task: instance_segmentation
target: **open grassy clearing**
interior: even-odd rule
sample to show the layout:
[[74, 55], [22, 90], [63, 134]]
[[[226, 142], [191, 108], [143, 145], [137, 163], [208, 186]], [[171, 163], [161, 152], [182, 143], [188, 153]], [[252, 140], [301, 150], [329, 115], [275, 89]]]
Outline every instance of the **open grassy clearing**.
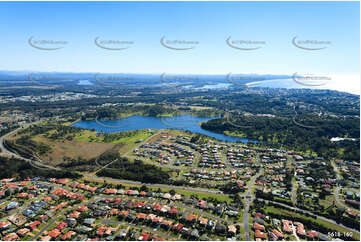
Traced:
[[319, 204], [327, 208], [328, 207], [332, 205], [333, 205], [333, 204], [335, 201], [334, 195], [332, 193], [331, 195], [327, 195], [324, 200], [322, 199], [319, 200]]
[[[74, 140], [78, 141], [89, 142], [104, 143], [119, 144], [119, 143], [128, 144], [136, 143], [137, 141], [141, 141], [146, 139], [152, 135], [152, 133], [146, 130], [138, 130], [130, 131], [119, 133], [106, 134], [102, 133], [98, 134], [98, 131], [84, 130], [79, 135], [78, 133], [74, 139]], [[125, 134], [123, 135], [120, 134]]]
[[46, 138], [41, 135], [37, 135], [31, 139], [36, 142], [40, 142], [48, 144], [51, 148], [51, 152], [49, 152], [41, 157], [43, 160], [55, 165], [62, 163], [65, 157], [76, 159], [80, 157], [84, 159], [90, 159], [98, 156], [108, 150], [114, 147], [114, 144], [106, 144], [96, 143], [77, 141], [71, 140], [73, 141], [66, 140], [62, 141], [58, 140], [54, 141]]

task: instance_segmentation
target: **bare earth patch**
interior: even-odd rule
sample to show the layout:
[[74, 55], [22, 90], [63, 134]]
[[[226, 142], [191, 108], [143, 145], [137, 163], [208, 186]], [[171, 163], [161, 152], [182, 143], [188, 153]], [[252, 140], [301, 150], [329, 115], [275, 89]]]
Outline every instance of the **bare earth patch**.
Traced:
[[43, 160], [48, 162], [53, 165], [57, 165], [63, 162], [63, 158], [66, 157], [76, 159], [80, 157], [84, 159], [90, 159], [98, 156], [103, 153], [107, 150], [111, 149], [115, 146], [114, 144], [96, 143], [77, 141], [46, 141], [51, 145], [52, 151], [45, 155], [41, 157]]

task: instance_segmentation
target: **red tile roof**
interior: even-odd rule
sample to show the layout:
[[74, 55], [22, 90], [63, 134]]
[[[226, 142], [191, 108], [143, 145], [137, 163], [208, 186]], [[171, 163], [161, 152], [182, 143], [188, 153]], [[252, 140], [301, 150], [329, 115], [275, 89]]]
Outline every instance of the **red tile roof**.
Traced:
[[51, 236], [53, 238], [54, 238], [58, 237], [61, 233], [58, 229], [54, 229], [50, 231], [49, 230], [48, 235]]
[[169, 211], [170, 214], [178, 214], [179, 211], [178, 211], [176, 207], [172, 207]]
[[275, 229], [274, 229], [270, 232], [272, 232], [279, 238], [283, 238], [284, 237], [283, 233], [282, 233]]
[[143, 241], [147, 241], [149, 239], [150, 235], [147, 233], [143, 232], [142, 234], [141, 232], [139, 239], [141, 239]]
[[307, 234], [308, 237], [311, 238], [317, 238], [318, 236], [318, 232], [314, 231], [309, 231]]
[[187, 221], [190, 221], [197, 220], [198, 216], [194, 214], [190, 213], [186, 218]]
[[72, 236], [76, 234], [74, 231], [69, 231], [61, 237], [62, 240], [66, 240], [71, 238]]
[[77, 209], [79, 212], [83, 212], [89, 209], [85, 206], [82, 206]]
[[260, 230], [256, 230], [255, 232], [255, 236], [256, 238], [267, 239], [266, 233], [261, 232]]
[[32, 222], [34, 223], [29, 224], [29, 226], [33, 231], [41, 222], [37, 220], [37, 221]]
[[261, 213], [257, 212], [253, 215], [256, 216], [257, 216], [263, 219], [263, 218], [266, 216]]
[[288, 233], [292, 233], [292, 231], [293, 231], [291, 227], [292, 225], [292, 221], [286, 220], [282, 220], [283, 226], [283, 231]]
[[304, 236], [306, 235], [306, 230], [305, 232], [304, 225], [302, 223], [298, 222], [294, 222], [295, 225], [297, 225], [297, 234]]
[[63, 222], [59, 223], [57, 227], [56, 228], [56, 229], [61, 230], [62, 230], [67, 227], [68, 224], [66, 222]]
[[4, 228], [5, 227], [10, 226], [11, 223], [7, 221], [3, 222], [0, 222], [0, 228]]
[[145, 219], [147, 216], [147, 214], [143, 213], [138, 213], [136, 216], [136, 218], [141, 219]]
[[183, 227], [183, 224], [176, 224], [178, 225], [173, 225], [173, 229], [178, 230], [176, 231], [180, 231]]

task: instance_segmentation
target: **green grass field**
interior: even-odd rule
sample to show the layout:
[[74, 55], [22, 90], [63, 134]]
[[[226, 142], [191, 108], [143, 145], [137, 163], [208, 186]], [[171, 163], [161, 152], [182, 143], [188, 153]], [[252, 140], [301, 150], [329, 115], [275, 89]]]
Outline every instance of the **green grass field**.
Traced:
[[85, 130], [80, 133], [82, 134], [77, 135], [74, 140], [78, 141], [89, 142], [106, 143], [117, 144], [121, 143], [126, 144], [131, 144], [136, 142], [140, 140], [144, 140], [151, 136], [153, 134], [146, 130], [142, 130], [130, 131], [130, 135], [126, 137], [120, 137], [110, 142], [105, 142], [104, 139], [104, 134], [99, 134], [98, 136], [96, 131], [87, 130]]

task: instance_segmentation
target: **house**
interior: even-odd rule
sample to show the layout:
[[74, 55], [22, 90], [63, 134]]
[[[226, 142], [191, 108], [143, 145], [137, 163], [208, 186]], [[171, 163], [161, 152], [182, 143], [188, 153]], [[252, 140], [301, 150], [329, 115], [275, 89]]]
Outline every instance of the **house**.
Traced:
[[207, 226], [207, 229], [211, 230], [211, 228], [212, 230], [215, 224], [212, 220], [208, 220], [207, 224], [206, 228]]
[[200, 217], [198, 220], [200, 225], [204, 226], [204, 228], [207, 224], [208, 220], [209, 219], [205, 218]]
[[198, 217], [197, 215], [190, 213], [190, 215], [189, 213], [187, 217], [186, 215], [186, 221], [192, 223], [196, 221]]
[[310, 239], [313, 239], [318, 237], [318, 232], [312, 230], [307, 233], [307, 237]]
[[358, 216], [358, 213], [354, 211], [347, 209], [346, 212], [350, 217], [355, 218]]
[[49, 216], [45, 214], [40, 216], [39, 215], [39, 220], [42, 222], [46, 222], [48, 220]]
[[136, 219], [139, 221], [142, 221], [146, 219], [147, 215], [148, 214], [143, 213], [139, 213], [136, 215]]
[[255, 238], [257, 239], [261, 239], [266, 240], [267, 238], [266, 233], [259, 231], [261, 230], [256, 230], [255, 233]]
[[238, 216], [238, 212], [233, 210], [228, 210], [224, 213], [231, 217], [235, 217]]
[[207, 207], [207, 202], [203, 200], [200, 200], [198, 201], [196, 206], [202, 209], [206, 209]]
[[18, 241], [19, 239], [19, 237], [16, 233], [12, 232], [14, 233], [10, 233], [6, 235], [1, 239], [4, 241]]
[[155, 235], [154, 234], [151, 238], [152, 241], [166, 241], [164, 239]]
[[169, 211], [168, 210], [168, 214], [172, 215], [173, 216], [177, 215], [179, 212], [176, 207], [171, 207]]
[[136, 217], [135, 218], [135, 214], [131, 213], [130, 213], [126, 216], [126, 220], [129, 222], [133, 221]]
[[98, 227], [97, 231], [97, 235], [101, 236], [102, 237], [104, 235], [110, 236], [112, 233], [116, 231], [116, 229], [112, 227], [106, 227], [103, 225], [102, 225]]
[[264, 219], [265, 215], [261, 213], [257, 212], [253, 215], [256, 217], [261, 217], [259, 218]]
[[254, 223], [253, 225], [253, 229], [256, 230], [260, 230], [264, 231], [265, 229], [265, 227], [264, 226], [257, 223]]
[[277, 229], [273, 229], [270, 233], [270, 238], [271, 236], [272, 240], [280, 240], [284, 238], [284, 237], [283, 233], [279, 232]]
[[18, 229], [17, 234], [21, 237], [27, 236], [25, 235], [28, 234], [30, 230], [28, 228], [24, 228], [19, 230]]
[[219, 223], [217, 223], [215, 228], [215, 232], [218, 234], [222, 234], [226, 232], [226, 228], [223, 224]]
[[161, 227], [165, 228], [167, 230], [171, 227], [172, 223], [172, 222], [167, 220], [163, 220], [161, 224]]
[[275, 219], [272, 219], [272, 222], [274, 226], [278, 227], [281, 223], [281, 221], [277, 219], [273, 218]]
[[160, 210], [163, 214], [168, 213], [169, 210], [170, 212], [170, 207], [166, 205], [165, 205], [160, 209], [162, 210]]
[[38, 221], [35, 221], [29, 224], [28, 227], [32, 230], [36, 229], [36, 228], [41, 222], [37, 220]]
[[160, 211], [162, 207], [160, 204], [155, 203], [153, 206], [153, 210], [156, 211]]
[[143, 232], [143, 234], [142, 232], [138, 238], [138, 240], [144, 241], [148, 241], [148, 240], [150, 236], [150, 234]]
[[293, 224], [292, 221], [287, 220], [283, 220], [282, 218], [283, 227], [283, 231], [288, 233], [292, 233], [293, 232], [292, 228]]
[[52, 200], [52, 197], [51, 196], [47, 196], [43, 198], [43, 202], [44, 201], [48, 202]]
[[120, 229], [117, 234], [116, 236], [116, 240], [124, 240], [126, 238], [127, 234], [127, 230], [125, 229]]
[[159, 225], [164, 219], [163, 217], [156, 217], [151, 221], [153, 222], [153, 226], [155, 226], [155, 227]]
[[52, 238], [48, 235], [44, 236], [41, 236], [40, 239], [42, 241], [50, 241]]
[[81, 233], [87, 233], [93, 230], [92, 228], [82, 225], [80, 226], [78, 226], [74, 229], [78, 232]]
[[77, 220], [75, 218], [69, 217], [71, 218], [68, 218], [64, 221], [71, 227], [72, 227], [76, 225], [77, 224]]
[[14, 201], [13, 201], [9, 203], [5, 208], [6, 211], [17, 208], [19, 204], [18, 202]]
[[11, 225], [11, 223], [7, 221], [3, 222], [0, 222], [0, 231], [8, 229]]
[[181, 200], [182, 198], [183, 197], [179, 194], [176, 194], [170, 199], [175, 200]]
[[264, 220], [257, 216], [254, 218], [254, 220], [255, 222], [261, 225], [264, 225], [265, 221], [264, 223]]
[[114, 208], [110, 210], [109, 213], [111, 216], [117, 215], [119, 211], [118, 209]]
[[86, 211], [89, 209], [85, 206], [82, 206], [78, 208], [77, 211], [82, 212]]
[[171, 199], [172, 196], [170, 195], [172, 194], [166, 193], [163, 195], [164, 200], [165, 199]]
[[52, 239], [53, 237], [53, 239], [58, 237], [61, 233], [58, 229], [54, 229], [50, 231], [49, 230], [48, 234]]
[[302, 223], [298, 222], [294, 222], [294, 225], [298, 226], [297, 227], [297, 234], [301, 236], [306, 236], [306, 232], [304, 228], [304, 225]]
[[173, 225], [172, 228], [173, 230], [178, 232], [181, 231], [182, 227], [183, 229], [183, 224], [175, 224], [177, 225]]
[[278, 239], [278, 238], [273, 232], [269, 232], [269, 240], [272, 241], [277, 241]]
[[123, 189], [119, 189], [118, 191], [117, 189], [117, 194], [120, 195], [124, 195], [125, 194], [125, 190]]
[[353, 199], [353, 197], [354, 193], [351, 191], [346, 191], [346, 195], [347, 199]]
[[143, 202], [137, 202], [135, 205], [136, 208], [143, 208], [145, 205], [145, 203]]
[[73, 231], [69, 231], [61, 237], [61, 240], [68, 240], [72, 238], [72, 236], [73, 236], [77, 233]]
[[106, 189], [102, 192], [105, 194], [116, 194], [117, 192], [117, 190], [115, 189]]
[[60, 222], [56, 228], [57, 229], [61, 231], [67, 227], [69, 225], [65, 222]]
[[129, 212], [130, 211], [120, 211], [118, 215], [119, 218], [122, 219], [123, 219], [128, 216]]
[[79, 218], [80, 214], [80, 212], [78, 211], [73, 211], [72, 213], [68, 214], [68, 217], [71, 217], [76, 219]]
[[182, 235], [182, 236], [186, 237], [190, 236], [191, 232], [191, 230], [189, 228], [183, 227], [180, 232]]
[[232, 236], [236, 235], [237, 231], [236, 227], [233, 225], [229, 225], [228, 228], [228, 233], [231, 237]]
[[93, 218], [87, 218], [85, 219], [84, 220], [84, 225], [92, 227], [95, 221], [95, 219]]

